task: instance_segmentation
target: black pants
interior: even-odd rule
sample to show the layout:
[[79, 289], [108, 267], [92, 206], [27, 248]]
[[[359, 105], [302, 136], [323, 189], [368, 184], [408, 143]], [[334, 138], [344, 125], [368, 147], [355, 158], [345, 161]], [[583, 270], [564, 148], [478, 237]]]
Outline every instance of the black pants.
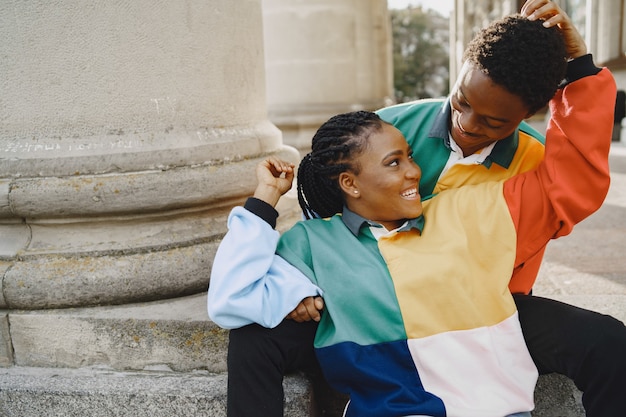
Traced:
[[[611, 317], [548, 299], [534, 296], [514, 295], [518, 309], [521, 325], [529, 351], [541, 374], [557, 373], [569, 376], [583, 393], [583, 403], [588, 417], [622, 417], [626, 415], [626, 328], [623, 323]], [[228, 355], [228, 417], [283, 417], [283, 375], [296, 370], [308, 372], [314, 377], [314, 391], [327, 389], [320, 377], [320, 372], [312, 347], [317, 323], [296, 323], [287, 319], [273, 330], [254, 325], [231, 331]]]
[[[330, 388], [324, 379], [313, 349], [313, 341], [317, 327], [317, 322], [296, 323], [292, 320], [285, 320], [274, 329], [268, 329], [255, 324], [230, 331], [227, 363], [228, 369], [228, 382], [227, 415], [231, 417], [283, 417], [283, 375], [297, 371], [304, 372], [311, 379], [317, 403], [316, 415], [325, 416], [340, 416], [348, 398]], [[333, 410], [342, 410], [337, 413]]]

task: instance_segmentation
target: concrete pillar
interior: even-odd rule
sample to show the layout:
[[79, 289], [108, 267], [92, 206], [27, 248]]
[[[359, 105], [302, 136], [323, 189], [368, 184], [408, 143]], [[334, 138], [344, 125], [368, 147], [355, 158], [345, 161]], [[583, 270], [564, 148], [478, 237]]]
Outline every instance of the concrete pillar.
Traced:
[[225, 216], [231, 206], [251, 193], [255, 185], [254, 166], [263, 155], [274, 152], [297, 163], [297, 151], [283, 146], [280, 131], [267, 119], [261, 0], [188, 0], [183, 2], [156, 0], [114, 0], [94, 2], [33, 0], [26, 2], [0, 2], [0, 154], [0, 308], [33, 309], [115, 304], [160, 299], [206, 291], [213, 254], [225, 228]]
[[389, 104], [393, 94], [390, 24], [386, 0], [263, 0], [264, 27], [268, 105], [270, 118], [283, 132], [285, 143], [307, 152], [313, 134], [319, 125], [335, 114], [359, 109], [374, 110]]

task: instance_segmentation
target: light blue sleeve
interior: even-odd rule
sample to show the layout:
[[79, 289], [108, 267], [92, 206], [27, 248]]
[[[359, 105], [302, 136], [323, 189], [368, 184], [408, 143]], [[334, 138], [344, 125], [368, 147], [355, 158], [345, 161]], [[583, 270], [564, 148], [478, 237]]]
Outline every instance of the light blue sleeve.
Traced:
[[208, 293], [207, 305], [209, 317], [221, 327], [231, 329], [254, 323], [270, 328], [277, 326], [299, 303], [303, 299], [309, 296], [322, 295], [322, 291], [297, 269], [275, 253], [280, 234], [263, 220], [243, 207], [236, 207], [231, 212], [228, 219], [228, 230], [217, 251], [212, 268]]

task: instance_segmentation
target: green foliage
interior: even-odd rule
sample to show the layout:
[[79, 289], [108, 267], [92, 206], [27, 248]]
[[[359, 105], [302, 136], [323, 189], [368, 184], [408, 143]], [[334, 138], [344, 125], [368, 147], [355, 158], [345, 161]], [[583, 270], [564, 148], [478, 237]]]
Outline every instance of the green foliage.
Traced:
[[394, 88], [397, 103], [423, 98], [446, 96], [449, 90], [449, 21], [437, 13], [429, 10], [425, 11], [420, 7], [411, 7], [401, 10], [390, 10], [393, 40]]

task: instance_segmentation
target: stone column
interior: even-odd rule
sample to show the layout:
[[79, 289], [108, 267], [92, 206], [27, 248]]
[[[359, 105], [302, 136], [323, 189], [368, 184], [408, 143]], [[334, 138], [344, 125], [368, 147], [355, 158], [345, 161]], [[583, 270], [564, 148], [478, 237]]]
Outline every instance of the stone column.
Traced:
[[282, 0], [263, 0], [267, 92], [270, 120], [282, 130], [285, 143], [307, 152], [313, 134], [319, 125], [335, 114], [360, 109], [374, 110], [389, 104], [393, 94], [391, 47], [391, 34], [386, 0], [312, 0], [304, 1]]
[[0, 152], [0, 309], [36, 309], [115, 304], [167, 298], [206, 291], [214, 251], [225, 230], [225, 217], [230, 207], [251, 193], [255, 186], [254, 167], [263, 154], [276, 153], [297, 163], [297, 151], [283, 146], [280, 131], [268, 121], [266, 104], [261, 0], [190, 0], [186, 1], [116, 0], [92, 2], [35, 0], [26, 2], [6, 1], [0, 3]]

